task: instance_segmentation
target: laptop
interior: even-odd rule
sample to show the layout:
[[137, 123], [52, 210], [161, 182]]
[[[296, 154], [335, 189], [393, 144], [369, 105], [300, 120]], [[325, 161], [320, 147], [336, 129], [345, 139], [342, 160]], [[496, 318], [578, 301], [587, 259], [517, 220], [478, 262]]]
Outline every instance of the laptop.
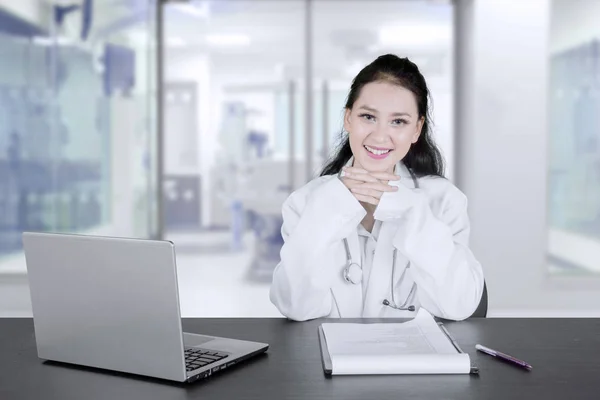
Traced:
[[174, 243], [167, 241], [64, 234], [24, 232], [23, 239], [30, 290], [38, 358], [43, 359], [181, 382], [193, 382], [267, 351], [269, 344], [263, 343], [182, 332]]

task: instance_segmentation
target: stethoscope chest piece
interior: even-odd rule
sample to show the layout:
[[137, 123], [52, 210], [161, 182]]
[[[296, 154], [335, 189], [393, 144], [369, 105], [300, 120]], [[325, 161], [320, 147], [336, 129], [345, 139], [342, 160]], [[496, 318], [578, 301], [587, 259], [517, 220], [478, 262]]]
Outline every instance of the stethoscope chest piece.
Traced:
[[360, 266], [356, 263], [352, 262], [343, 269], [343, 276], [346, 281], [353, 284], [359, 284], [362, 280], [362, 270]]

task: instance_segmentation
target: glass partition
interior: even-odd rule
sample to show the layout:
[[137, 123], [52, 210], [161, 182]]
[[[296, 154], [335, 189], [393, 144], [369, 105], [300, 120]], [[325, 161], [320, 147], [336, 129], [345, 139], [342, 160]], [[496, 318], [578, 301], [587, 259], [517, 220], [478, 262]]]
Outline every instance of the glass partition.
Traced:
[[3, 20], [11, 20], [0, 28], [0, 176], [0, 261], [20, 252], [22, 231], [78, 232], [143, 237], [151, 236], [155, 223], [153, 215], [155, 166], [152, 150], [156, 140], [156, 78], [153, 74], [157, 60], [152, 48], [156, 15], [154, 2], [83, 2], [81, 7], [71, 8], [39, 1], [39, 8], [59, 17], [49, 26], [35, 26], [1, 9]]
[[581, 275], [600, 274], [600, 176], [600, 41], [600, 30], [595, 22], [600, 14], [600, 4], [593, 0], [583, 0], [574, 3], [559, 1], [552, 1], [550, 33], [550, 72], [548, 96], [548, 223], [548, 262], [551, 275]]

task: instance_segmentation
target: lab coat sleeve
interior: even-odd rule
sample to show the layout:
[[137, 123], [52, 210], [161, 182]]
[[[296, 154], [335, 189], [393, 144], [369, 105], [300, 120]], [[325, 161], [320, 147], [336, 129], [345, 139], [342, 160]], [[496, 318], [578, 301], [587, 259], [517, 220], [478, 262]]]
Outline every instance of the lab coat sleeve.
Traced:
[[280, 252], [281, 260], [274, 270], [270, 294], [270, 300], [283, 315], [293, 320], [301, 321], [328, 316], [331, 312], [333, 299], [331, 291], [332, 279], [342, 270], [333, 256], [332, 250], [356, 228], [366, 213], [362, 206], [337, 177], [328, 177], [326, 181], [306, 193], [293, 193], [284, 203], [282, 209], [283, 224], [281, 231], [284, 243]]
[[433, 315], [450, 320], [462, 320], [470, 317], [477, 307], [483, 292], [484, 278], [482, 268], [469, 248], [470, 223], [467, 213], [467, 200], [465, 195], [449, 183], [442, 200], [439, 216], [433, 214], [427, 196], [419, 189], [412, 189], [399, 185], [399, 191], [384, 194], [375, 213], [375, 218], [382, 220], [398, 220], [399, 227], [393, 239], [393, 245], [411, 261], [411, 272], [418, 289], [418, 295], [421, 305]]

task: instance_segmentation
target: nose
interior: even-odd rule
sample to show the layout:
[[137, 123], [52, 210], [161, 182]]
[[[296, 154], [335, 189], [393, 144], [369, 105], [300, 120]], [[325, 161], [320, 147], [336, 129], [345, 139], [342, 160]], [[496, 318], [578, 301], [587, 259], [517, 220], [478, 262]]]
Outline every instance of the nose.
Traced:
[[389, 141], [389, 134], [387, 130], [387, 126], [384, 124], [379, 123], [375, 124], [371, 133], [370, 136], [373, 141], [377, 143], [384, 143]]

